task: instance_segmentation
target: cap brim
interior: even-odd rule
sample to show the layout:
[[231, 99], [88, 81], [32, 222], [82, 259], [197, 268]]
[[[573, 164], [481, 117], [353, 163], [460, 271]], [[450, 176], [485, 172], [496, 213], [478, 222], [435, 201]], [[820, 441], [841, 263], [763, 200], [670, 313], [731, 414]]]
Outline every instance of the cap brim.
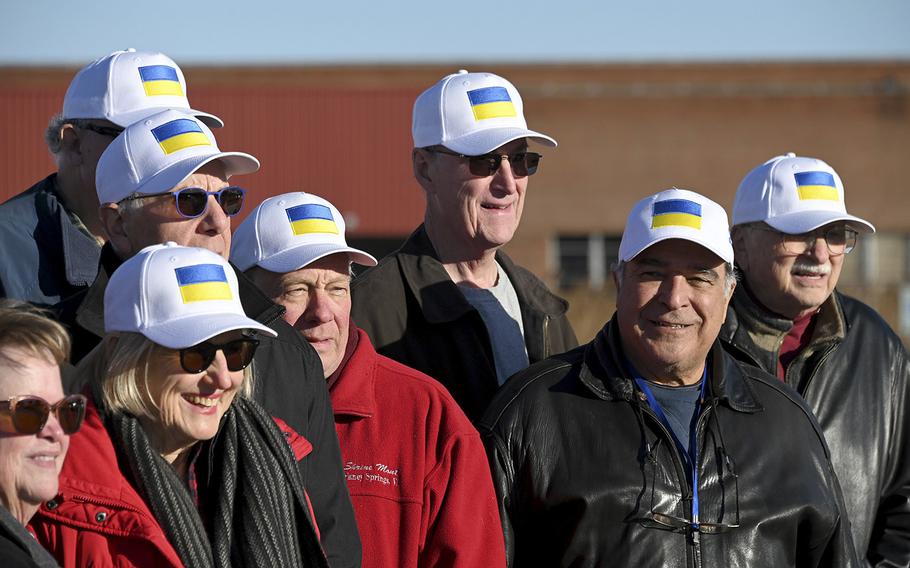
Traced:
[[[121, 113], [115, 116], [105, 117], [94, 117], [108, 120], [124, 128], [129, 126], [134, 123], [166, 110], [174, 110], [189, 115], [194, 116], [211, 128], [220, 128], [224, 126], [223, 121], [215, 115], [197, 110], [182, 108], [173, 109], [169, 107], [158, 107], [154, 108], [146, 108], [130, 112]], [[81, 117], [67, 117], [70, 118], [83, 118]]]
[[247, 317], [232, 313], [222, 313], [220, 314], [200, 314], [171, 320], [154, 325], [151, 329], [142, 330], [141, 333], [150, 340], [157, 344], [170, 349], [182, 349], [191, 347], [225, 332], [239, 330], [254, 330], [272, 337], [277, 337], [277, 333], [271, 329]]
[[193, 156], [170, 165], [162, 171], [151, 177], [146, 182], [136, 189], [137, 193], [144, 194], [160, 193], [170, 190], [185, 180], [191, 175], [207, 164], [217, 160], [225, 164], [227, 178], [235, 175], [252, 173], [258, 170], [260, 166], [259, 161], [254, 157], [248, 154], [240, 152], [221, 152], [206, 156]]
[[809, 232], [829, 223], [841, 221], [846, 222], [848, 226], [862, 233], [875, 233], [875, 228], [871, 223], [854, 216], [834, 211], [816, 210], [818, 211], [804, 211], [791, 213], [774, 217], [765, 221], [768, 225], [781, 232], [789, 234], [799, 234]]
[[378, 262], [372, 255], [351, 247], [344, 247], [336, 244], [329, 243], [325, 244], [305, 244], [284, 250], [258, 262], [258, 266], [272, 272], [285, 273], [297, 270], [331, 254], [346, 253], [352, 262], [366, 266], [375, 266]]
[[632, 260], [647, 249], [656, 244], [663, 241], [673, 239], [677, 239], [689, 241], [699, 245], [705, 248], [714, 254], [723, 261], [730, 263], [734, 262], [734, 253], [731, 245], [722, 249], [706, 239], [697, 238], [692, 235], [687, 234], [669, 233], [668, 234], [659, 236], [652, 240], [648, 241], [646, 245], [633, 253], [626, 254], [622, 261], [627, 262]]
[[494, 128], [477, 131], [456, 139], [447, 140], [442, 145], [456, 152], [467, 155], [479, 155], [487, 153], [520, 138], [528, 138], [547, 147], [556, 147], [557, 143], [554, 139], [541, 133], [525, 129], [512, 127]]

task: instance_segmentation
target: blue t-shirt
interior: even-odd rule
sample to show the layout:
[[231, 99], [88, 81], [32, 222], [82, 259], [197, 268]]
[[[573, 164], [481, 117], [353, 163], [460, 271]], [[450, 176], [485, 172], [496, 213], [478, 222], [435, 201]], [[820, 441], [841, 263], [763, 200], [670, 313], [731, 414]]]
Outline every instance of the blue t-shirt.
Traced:
[[695, 414], [698, 404], [698, 400], [701, 390], [701, 381], [693, 385], [673, 387], [650, 381], [646, 381], [648, 386], [664, 413], [672, 431], [686, 454], [684, 459], [688, 459], [690, 440], [690, 433], [695, 426], [694, 422], [697, 418]]

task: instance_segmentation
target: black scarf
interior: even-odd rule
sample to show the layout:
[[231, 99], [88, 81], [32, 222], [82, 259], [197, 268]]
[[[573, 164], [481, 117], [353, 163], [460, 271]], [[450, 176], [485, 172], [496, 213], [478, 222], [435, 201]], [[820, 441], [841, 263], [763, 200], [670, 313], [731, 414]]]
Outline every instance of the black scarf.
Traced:
[[197, 464], [197, 487], [205, 518], [201, 515], [189, 491], [176, 472], [151, 446], [138, 420], [129, 414], [101, 412], [121, 459], [121, 467], [146, 502], [185, 566], [221, 568], [252, 566], [328, 566], [317, 537], [292, 452], [277, 425], [257, 403], [238, 395], [223, 418], [216, 437], [202, 444]]

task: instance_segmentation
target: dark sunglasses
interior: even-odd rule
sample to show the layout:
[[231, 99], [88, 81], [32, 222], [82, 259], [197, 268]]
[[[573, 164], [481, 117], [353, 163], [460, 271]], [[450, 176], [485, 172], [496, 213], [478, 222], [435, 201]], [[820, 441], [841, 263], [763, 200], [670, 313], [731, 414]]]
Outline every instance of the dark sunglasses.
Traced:
[[111, 137], [117, 137], [125, 129], [118, 127], [111, 127], [98, 125], [91, 123], [81, 123], [74, 125], [78, 128], [91, 131], [104, 136]]
[[493, 175], [499, 168], [504, 158], [509, 161], [513, 174], [518, 177], [523, 177], [535, 174], [538, 168], [542, 155], [534, 152], [518, 152], [513, 154], [491, 153], [475, 156], [470, 156], [450, 151], [444, 148], [428, 148], [429, 151], [468, 159], [469, 171], [476, 176], [487, 177]]
[[207, 210], [209, 194], [215, 196], [225, 215], [232, 217], [238, 214], [242, 208], [245, 196], [245, 190], [235, 186], [229, 186], [217, 191], [209, 191], [196, 187], [185, 188], [174, 192], [166, 192], [129, 196], [121, 201], [128, 201], [152, 197], [170, 195], [174, 196], [176, 209], [181, 216], [188, 218], [194, 218], [202, 215]]
[[228, 369], [233, 372], [245, 369], [251, 362], [260, 342], [256, 339], [250, 338], [243, 338], [220, 344], [205, 342], [179, 351], [181, 367], [188, 373], [195, 374], [206, 370], [212, 363], [218, 350], [223, 352], [226, 360]]
[[76, 394], [68, 396], [52, 405], [42, 398], [29, 395], [15, 396], [5, 401], [0, 401], [0, 414], [4, 419], [5, 425], [11, 424], [15, 432], [19, 434], [30, 435], [39, 433], [45, 426], [51, 412], [53, 412], [65, 434], [72, 434], [78, 431], [84, 419], [86, 404], [86, 396]]

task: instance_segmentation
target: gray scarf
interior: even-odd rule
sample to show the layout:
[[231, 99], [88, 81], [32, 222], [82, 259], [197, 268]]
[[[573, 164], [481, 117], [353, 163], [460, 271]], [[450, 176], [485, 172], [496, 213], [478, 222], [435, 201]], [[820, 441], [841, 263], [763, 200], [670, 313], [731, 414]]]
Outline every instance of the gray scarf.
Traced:
[[198, 508], [185, 484], [180, 480], [176, 472], [151, 446], [137, 418], [126, 414], [101, 412], [120, 457], [122, 468], [148, 505], [184, 564], [191, 567], [220, 568], [254, 566], [329, 566], [317, 538], [292, 451], [277, 425], [257, 403], [238, 395], [223, 418], [217, 434], [212, 440], [202, 443], [196, 465], [196, 475], [200, 504]]

